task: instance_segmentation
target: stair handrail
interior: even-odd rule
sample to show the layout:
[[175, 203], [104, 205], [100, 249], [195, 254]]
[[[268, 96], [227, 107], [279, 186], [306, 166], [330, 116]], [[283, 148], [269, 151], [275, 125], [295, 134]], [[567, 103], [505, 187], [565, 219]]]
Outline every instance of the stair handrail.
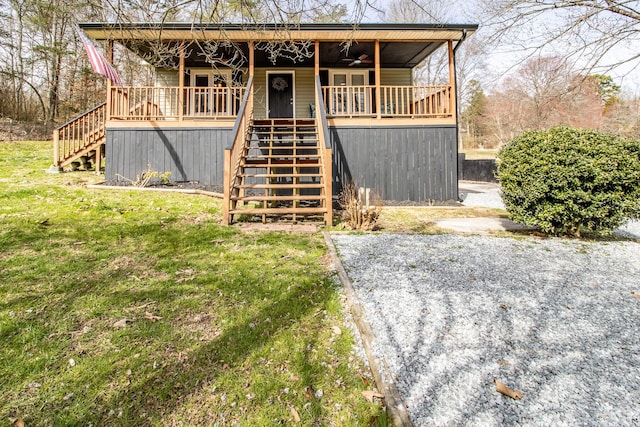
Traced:
[[315, 93], [316, 111], [316, 123], [318, 131], [319, 145], [319, 149], [323, 166], [325, 205], [326, 209], [325, 218], [325, 222], [327, 226], [331, 226], [333, 221], [332, 210], [333, 205], [332, 184], [333, 179], [332, 164], [333, 159], [325, 108], [320, 77], [316, 75], [315, 80], [316, 95]]
[[69, 120], [63, 124], [58, 126], [55, 130], [60, 130], [65, 127], [79, 119], [80, 119], [85, 116], [86, 116], [102, 107], [106, 106], [106, 102], [103, 102], [89, 109], [75, 117]]
[[252, 99], [250, 95], [252, 90], [253, 76], [250, 76], [247, 82], [244, 95], [241, 102], [228, 145], [225, 147], [224, 156], [224, 179], [223, 220], [225, 224], [230, 224], [230, 214], [231, 194], [236, 181], [240, 164], [242, 151], [246, 143], [246, 139], [253, 111]]
[[[53, 130], [53, 154], [55, 166], [61, 166], [67, 157], [84, 149], [95, 142], [99, 137], [104, 135], [104, 130], [106, 122], [106, 102], [103, 102], [61, 125]], [[96, 139], [96, 131], [99, 135]]]

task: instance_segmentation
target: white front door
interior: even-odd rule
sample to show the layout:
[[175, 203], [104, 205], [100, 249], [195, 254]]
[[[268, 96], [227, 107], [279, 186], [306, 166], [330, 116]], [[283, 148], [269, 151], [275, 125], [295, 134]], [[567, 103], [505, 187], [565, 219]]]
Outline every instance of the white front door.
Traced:
[[368, 80], [369, 74], [368, 70], [330, 70], [330, 84], [336, 87], [333, 93], [333, 98], [331, 101], [331, 109], [334, 114], [347, 114], [351, 115], [366, 114], [371, 112], [371, 91], [368, 85]]
[[189, 104], [194, 115], [222, 115], [228, 112], [230, 106], [231, 98], [226, 88], [231, 85], [231, 70], [207, 70], [191, 69], [191, 75], [190, 84], [193, 89], [191, 89], [193, 95], [190, 97]]

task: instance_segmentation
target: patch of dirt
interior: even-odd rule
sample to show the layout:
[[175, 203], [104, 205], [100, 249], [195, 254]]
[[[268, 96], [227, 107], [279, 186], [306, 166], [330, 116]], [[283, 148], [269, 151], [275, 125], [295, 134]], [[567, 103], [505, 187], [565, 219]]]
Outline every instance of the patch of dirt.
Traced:
[[0, 142], [12, 142], [34, 140], [47, 140], [51, 138], [53, 128], [51, 125], [47, 126], [41, 122], [35, 122], [31, 123], [23, 122], [18, 122], [8, 118], [0, 119]]
[[217, 320], [216, 316], [209, 313], [203, 312], [181, 319], [178, 323], [187, 329], [190, 333], [198, 336], [201, 342], [209, 342], [219, 337], [223, 333], [222, 329], [217, 326]]
[[242, 231], [248, 232], [255, 231], [278, 231], [293, 232], [313, 234], [317, 232], [320, 226], [317, 224], [305, 224], [299, 223], [295, 224], [291, 223], [239, 223], [238, 228]]
[[[209, 185], [203, 184], [198, 181], [181, 181], [173, 182], [170, 184], [164, 184], [158, 181], [159, 182], [152, 182], [144, 188], [157, 188], [172, 190], [170, 189], [183, 190], [200, 190], [204, 191], [222, 193], [223, 189], [223, 185]], [[122, 187], [134, 187], [130, 181], [106, 181], [99, 184], [100, 185]]]
[[455, 200], [439, 201], [433, 200], [421, 202], [416, 202], [408, 200], [403, 201], [389, 200], [382, 200], [381, 203], [383, 206], [394, 207], [401, 207], [424, 206], [451, 207], [454, 206], [461, 206], [461, 203]]

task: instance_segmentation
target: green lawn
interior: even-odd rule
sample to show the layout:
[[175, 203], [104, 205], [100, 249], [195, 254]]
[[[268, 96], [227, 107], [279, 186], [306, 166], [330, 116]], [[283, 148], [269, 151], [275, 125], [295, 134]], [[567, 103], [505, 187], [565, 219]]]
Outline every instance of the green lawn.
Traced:
[[0, 425], [10, 425], [13, 418], [24, 419], [27, 425], [266, 425], [289, 424], [312, 425], [380, 425], [387, 422], [381, 406], [367, 402], [360, 393], [373, 387], [367, 371], [352, 353], [353, 335], [345, 328], [339, 290], [326, 266], [326, 250], [321, 236], [270, 232], [243, 233], [234, 227], [219, 226], [221, 202], [209, 197], [169, 193], [90, 190], [84, 185], [101, 179], [88, 171], [51, 175], [43, 173], [51, 163], [50, 142], [0, 143]]
[[466, 159], [469, 160], [496, 159], [499, 149], [465, 149], [460, 152], [466, 154]]

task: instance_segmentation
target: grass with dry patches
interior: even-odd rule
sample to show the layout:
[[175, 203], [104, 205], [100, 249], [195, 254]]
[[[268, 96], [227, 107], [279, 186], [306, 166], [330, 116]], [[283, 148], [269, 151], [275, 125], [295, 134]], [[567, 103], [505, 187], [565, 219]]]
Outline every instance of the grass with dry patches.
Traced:
[[509, 218], [505, 210], [485, 208], [459, 206], [461, 207], [385, 207], [381, 210], [378, 225], [382, 231], [395, 232], [438, 233], [443, 231], [435, 225], [434, 220], [442, 218], [476, 218], [480, 217], [489, 218]]
[[461, 152], [466, 154], [466, 159], [469, 160], [496, 159], [499, 149], [467, 149]]
[[380, 405], [367, 402], [360, 393], [373, 387], [359, 360], [352, 353], [353, 337], [342, 325], [341, 296], [323, 261], [326, 251], [321, 236], [265, 232], [242, 233], [233, 227], [219, 226], [220, 202], [208, 197], [168, 193], [88, 190], [82, 184], [101, 180], [89, 172], [48, 175], [43, 172], [50, 165], [50, 143], [0, 144], [0, 424], [7, 424], [12, 418], [24, 419], [27, 425], [249, 425], [295, 424], [306, 425], [362, 425], [387, 423]]

